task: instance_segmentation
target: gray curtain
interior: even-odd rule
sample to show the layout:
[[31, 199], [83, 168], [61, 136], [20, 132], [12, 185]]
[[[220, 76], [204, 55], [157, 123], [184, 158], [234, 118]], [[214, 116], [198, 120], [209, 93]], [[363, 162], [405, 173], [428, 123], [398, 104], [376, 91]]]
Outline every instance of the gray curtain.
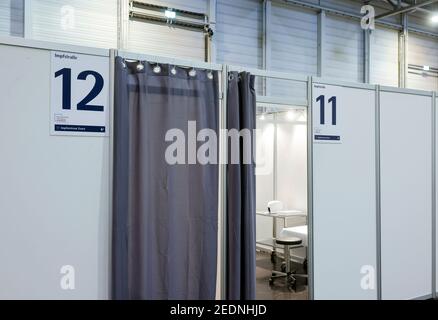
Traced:
[[[167, 164], [165, 157], [166, 148], [173, 142], [165, 142], [166, 131], [177, 128], [185, 133], [187, 146], [190, 142], [187, 133], [188, 121], [196, 121], [197, 131], [206, 128], [218, 131], [218, 74], [196, 69], [196, 76], [189, 75], [189, 70], [160, 64], [161, 72], [154, 72], [155, 64], [143, 63], [144, 69], [137, 69], [139, 62], [128, 62], [117, 56], [116, 62], [115, 109], [114, 207], [113, 225], [113, 299], [215, 299], [217, 258], [218, 164]], [[196, 147], [204, 143], [195, 142]]]
[[[227, 299], [236, 300], [246, 300], [255, 299], [255, 248], [255, 212], [256, 208], [255, 199], [255, 167], [254, 160], [251, 153], [249, 163], [244, 163], [244, 154], [243, 139], [237, 146], [240, 156], [240, 164], [231, 164], [231, 152], [236, 152], [229, 140], [228, 148], [229, 154], [227, 169]], [[254, 87], [255, 77], [245, 72], [241, 73], [233, 72], [229, 74], [228, 87], [227, 128], [240, 130], [245, 129], [254, 130], [256, 123], [256, 95]], [[254, 135], [251, 141], [251, 151], [255, 146]]]

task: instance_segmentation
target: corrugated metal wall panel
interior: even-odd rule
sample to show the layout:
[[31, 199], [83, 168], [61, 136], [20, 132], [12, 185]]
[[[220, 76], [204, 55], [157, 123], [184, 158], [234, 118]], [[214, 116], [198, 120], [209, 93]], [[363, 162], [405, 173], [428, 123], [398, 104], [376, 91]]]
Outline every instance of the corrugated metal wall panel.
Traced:
[[216, 36], [217, 58], [218, 63], [226, 63], [257, 68], [262, 68], [262, 35], [263, 31], [262, 24], [262, 2], [258, 0], [217, 0], [217, 19], [215, 38]]
[[398, 30], [377, 27], [373, 32], [371, 47], [372, 53], [371, 72], [370, 79], [371, 83], [389, 86], [398, 86], [398, 75], [399, 71], [398, 60]]
[[24, 0], [13, 0], [9, 1], [0, 1], [0, 36], [23, 36], [24, 30]]
[[[317, 16], [314, 11], [288, 6], [272, 4], [271, 31], [271, 69], [277, 71], [308, 75], [317, 75]], [[305, 84], [300, 84], [289, 81], [270, 80], [268, 85], [269, 95], [280, 96], [291, 96], [304, 99], [306, 98], [306, 91]]]
[[271, 45], [272, 51], [271, 55], [272, 59], [271, 65], [273, 70], [310, 75], [316, 75], [317, 71], [317, 16], [315, 12], [281, 5], [272, 5], [272, 32]]
[[326, 24], [326, 44], [325, 42], [326, 58], [323, 77], [324, 76], [357, 82], [363, 82], [363, 59], [364, 55], [363, 36], [363, 32], [358, 21], [353, 20], [337, 16], [327, 15]]
[[[358, 15], [360, 15], [361, 8], [364, 4], [364, 0], [356, 0], [352, 1], [344, 0], [325, 0], [319, 1], [321, 5], [325, 6], [339, 10], [344, 11]], [[392, 6], [382, 1], [374, 1], [370, 4], [374, 7], [376, 15], [393, 10]], [[386, 22], [398, 23], [400, 19], [399, 16], [392, 16], [387, 18], [381, 19]]]
[[[411, 33], [409, 35], [408, 58], [408, 64], [413, 64], [423, 66], [430, 66], [428, 67], [438, 68], [438, 41], [435, 39]], [[438, 79], [436, 75], [428, 75], [420, 71], [408, 70], [407, 84], [407, 88], [438, 91]], [[418, 73], [416, 75], [412, 72]]]
[[322, 0], [324, 1], [320, 1], [321, 5], [336, 9], [353, 13], [360, 14], [360, 10], [363, 5], [363, 3], [356, 1], [335, 0]]
[[205, 40], [203, 31], [189, 30], [177, 27], [170, 27], [166, 25], [143, 21], [129, 21], [128, 49], [134, 52], [187, 59], [199, 60], [204, 61], [205, 57]]
[[[32, 38], [42, 40], [79, 45], [108, 48], [115, 48], [117, 45], [117, 16], [118, 9], [117, 0], [33, 0], [31, 5], [32, 15]], [[74, 20], [73, 24], [65, 23], [66, 19], [71, 13]]]

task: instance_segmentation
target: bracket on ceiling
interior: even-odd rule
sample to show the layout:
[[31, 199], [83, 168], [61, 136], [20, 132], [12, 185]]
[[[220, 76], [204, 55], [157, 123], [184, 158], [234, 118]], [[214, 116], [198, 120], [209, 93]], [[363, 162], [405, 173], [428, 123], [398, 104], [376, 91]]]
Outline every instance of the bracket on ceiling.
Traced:
[[213, 36], [213, 32], [209, 24], [209, 17], [203, 13], [184, 10], [151, 4], [143, 1], [135, 0], [130, 0], [129, 5], [129, 17], [133, 20], [154, 22], [179, 27], [202, 31], [211, 38]]

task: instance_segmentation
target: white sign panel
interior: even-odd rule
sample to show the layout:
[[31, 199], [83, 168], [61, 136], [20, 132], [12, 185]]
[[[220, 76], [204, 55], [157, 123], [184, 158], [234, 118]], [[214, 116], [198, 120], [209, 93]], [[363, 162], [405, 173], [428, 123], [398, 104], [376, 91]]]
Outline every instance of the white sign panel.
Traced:
[[337, 144], [342, 143], [342, 98], [345, 93], [345, 88], [337, 86], [317, 84], [313, 84], [313, 143], [333, 143]]
[[104, 57], [62, 52], [52, 52], [51, 61], [51, 135], [108, 136], [109, 100], [109, 57]]

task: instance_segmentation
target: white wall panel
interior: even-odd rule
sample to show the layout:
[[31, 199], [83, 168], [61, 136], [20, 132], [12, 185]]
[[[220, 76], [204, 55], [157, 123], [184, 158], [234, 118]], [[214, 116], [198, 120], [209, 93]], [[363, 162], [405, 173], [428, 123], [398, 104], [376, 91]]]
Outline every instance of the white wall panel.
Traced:
[[[435, 244], [435, 271], [434, 269], [435, 275], [435, 292], [438, 293], [438, 235], [438, 217], [436, 207], [435, 209]], [[436, 130], [435, 135], [435, 159], [438, 159], [438, 130], [434, 129]], [[438, 126], [438, 112], [436, 112], [436, 111], [438, 107], [438, 95], [435, 100], [435, 126]], [[436, 161], [435, 166], [435, 184], [437, 180], [438, 182], [438, 162], [435, 160]], [[435, 202], [437, 205], [438, 201], [438, 187], [437, 189], [435, 185]]]
[[262, 1], [256, 0], [217, 0], [217, 27], [215, 35], [217, 46], [217, 61], [220, 63], [226, 63], [257, 68], [262, 68]]
[[[273, 163], [274, 155], [274, 137], [275, 127], [272, 115], [266, 115], [264, 120], [260, 120], [260, 117], [258, 117], [256, 124], [258, 130], [256, 140], [256, 211], [266, 211], [268, 202], [274, 200], [274, 167]], [[256, 215], [256, 239], [267, 239], [272, 237], [273, 224], [273, 220], [272, 218]]]
[[0, 1], [0, 36], [23, 36], [24, 28], [24, 0], [10, 0], [6, 1]]
[[305, 111], [288, 111], [292, 114], [290, 116], [285, 112], [278, 115], [280, 121], [277, 126], [277, 177], [276, 181], [277, 195], [277, 200], [281, 200], [284, 204], [284, 209], [289, 210], [299, 210], [307, 213], [307, 127], [305, 124], [289, 123], [289, 117], [303, 117], [301, 121], [305, 121]]
[[[315, 299], [377, 299], [376, 282], [376, 181], [375, 148], [375, 91], [327, 85], [313, 84], [313, 101], [314, 125], [319, 117], [315, 111], [320, 109], [320, 103], [315, 101], [318, 96], [325, 95], [327, 100], [333, 96], [337, 97], [337, 129], [341, 137], [341, 143], [313, 143], [313, 191], [314, 295]], [[369, 281], [364, 281], [364, 271], [370, 276]], [[326, 103], [326, 111], [330, 110]]]
[[432, 101], [430, 97], [388, 92], [382, 92], [380, 97], [381, 111], [380, 118], [381, 143], [380, 147], [381, 153], [381, 244], [382, 266], [382, 299], [411, 299], [425, 296], [432, 293], [432, 229], [431, 225], [432, 214]]
[[370, 79], [370, 83], [398, 87], [398, 67], [399, 69], [398, 60], [398, 31], [391, 29], [378, 27], [372, 32], [371, 55], [372, 59], [371, 64], [371, 72]]
[[[0, 70], [9, 76], [0, 78], [0, 147], [2, 154], [0, 161], [0, 284], [0, 299], [107, 299], [109, 295], [109, 145], [109, 137], [71, 137], [50, 135], [50, 51], [0, 45]], [[65, 264], [75, 267], [75, 290], [63, 290], [60, 285], [63, 275], [60, 271]]]
[[[424, 66], [424, 65], [438, 69], [438, 43], [437, 39], [422, 36], [414, 33], [409, 33], [408, 59], [408, 63], [416, 65]], [[438, 91], [438, 74], [430, 74], [424, 73], [420, 70], [409, 70], [407, 81], [407, 88]]]
[[31, 36], [33, 39], [79, 45], [108, 48], [117, 48], [117, 0], [32, 0], [31, 5], [31, 12], [32, 21]]
[[[438, 293], [438, 236], [436, 236], [435, 242], [435, 279], [436, 283], [435, 288], [436, 293]], [[438, 129], [436, 132], [435, 140], [436, 146], [435, 144], [436, 159], [438, 159]], [[435, 229], [436, 235], [438, 234], [438, 224], [437, 211], [435, 207], [435, 220], [436, 218]], [[435, 180], [438, 181], [437, 172], [438, 174], [438, 161], [436, 164]], [[435, 197], [436, 199], [436, 203], [438, 203], [438, 188], [435, 189], [436, 193]], [[437, 110], [438, 106], [438, 98], [437, 96], [435, 103], [435, 111]], [[438, 123], [438, 112], [435, 113], [436, 118], [435, 121], [435, 125], [437, 125]]]
[[363, 58], [364, 54], [363, 37], [363, 32], [358, 21], [337, 16], [327, 15], [326, 24], [326, 44], [325, 42], [326, 57], [323, 76], [356, 82], [363, 82]]

